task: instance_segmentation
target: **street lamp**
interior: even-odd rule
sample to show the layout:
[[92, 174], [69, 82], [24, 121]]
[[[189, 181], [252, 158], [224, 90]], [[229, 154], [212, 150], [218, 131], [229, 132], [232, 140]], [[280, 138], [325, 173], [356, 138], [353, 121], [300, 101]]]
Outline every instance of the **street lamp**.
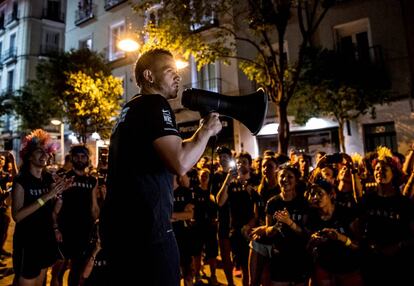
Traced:
[[128, 38], [124, 38], [118, 42], [117, 47], [123, 51], [128, 52], [133, 52], [138, 50], [139, 48], [139, 43], [132, 39]]
[[177, 69], [180, 70], [185, 68], [189, 65], [188, 61], [185, 61], [180, 58], [178, 58], [175, 60]]
[[51, 123], [56, 126], [60, 125], [60, 141], [61, 159], [61, 163], [63, 166], [64, 162], [64, 154], [65, 156], [64, 149], [64, 125], [62, 121], [57, 119], [53, 119], [52, 121], [51, 119]]
[[[126, 37], [118, 41], [117, 46], [117, 47], [123, 51], [128, 52], [137, 52], [140, 46], [138, 42], [135, 39]], [[176, 57], [176, 61], [175, 59], [177, 69], [179, 70], [185, 68], [189, 65], [188, 61], [181, 59], [181, 57]]]

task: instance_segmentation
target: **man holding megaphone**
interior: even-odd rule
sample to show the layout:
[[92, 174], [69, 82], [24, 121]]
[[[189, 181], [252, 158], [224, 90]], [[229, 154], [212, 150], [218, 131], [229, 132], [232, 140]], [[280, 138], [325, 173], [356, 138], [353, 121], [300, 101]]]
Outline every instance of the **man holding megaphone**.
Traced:
[[180, 79], [172, 54], [168, 50], [156, 49], [142, 54], [136, 63], [135, 74], [137, 84], [141, 89], [141, 93], [133, 97], [124, 107], [112, 132], [109, 150], [109, 161], [107, 181], [107, 196], [101, 215], [101, 231], [102, 247], [108, 253], [109, 285], [132, 285], [137, 283], [154, 286], [178, 286], [180, 278], [179, 269], [179, 253], [170, 220], [173, 206], [172, 174], [183, 175], [195, 165], [203, 153], [210, 137], [219, 133], [222, 128], [218, 112], [212, 112], [204, 117], [199, 128], [190, 139], [182, 140], [176, 127], [175, 116], [167, 100], [177, 97]]

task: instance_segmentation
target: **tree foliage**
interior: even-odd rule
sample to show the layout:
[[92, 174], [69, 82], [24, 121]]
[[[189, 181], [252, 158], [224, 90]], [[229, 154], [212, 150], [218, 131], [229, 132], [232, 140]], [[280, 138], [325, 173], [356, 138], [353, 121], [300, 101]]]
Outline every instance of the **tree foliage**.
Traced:
[[68, 78], [67, 84], [69, 88], [64, 91], [63, 98], [65, 112], [71, 128], [78, 134], [82, 142], [86, 141], [87, 135], [92, 129], [98, 131], [103, 138], [109, 138], [112, 125], [112, 119], [118, 114], [120, 107], [120, 102], [123, 92], [121, 80], [111, 76], [104, 76], [102, 72], [96, 74], [94, 78], [81, 71], [66, 74]]
[[42, 86], [37, 82], [31, 82], [21, 89], [17, 91], [13, 98], [13, 111], [22, 118], [20, 128], [23, 130], [33, 130], [48, 125], [52, 118], [62, 118], [62, 109], [59, 101], [56, 101], [48, 92], [40, 93], [43, 89], [44, 86]]
[[[287, 152], [289, 140], [289, 123], [287, 117], [287, 107], [299, 80], [303, 58], [303, 52], [305, 48], [312, 45], [312, 36], [330, 7], [334, 4], [335, 0], [280, 0], [276, 1], [268, 0], [249, 0], [243, 1], [229, 0], [194, 1], [184, 0], [164, 0], [157, 10], [158, 20], [149, 22], [145, 27], [143, 33], [147, 40], [141, 51], [149, 49], [155, 46], [169, 49], [187, 57], [193, 56], [199, 68], [204, 65], [219, 60], [227, 62], [231, 59], [237, 59], [240, 68], [247, 77], [265, 89], [270, 98], [277, 106], [279, 120], [279, 151], [283, 153]], [[299, 48], [299, 53], [296, 61], [288, 65], [284, 53], [280, 53], [284, 48], [284, 42], [287, 28], [293, 14], [295, 15], [302, 38]], [[133, 5], [144, 17], [149, 9], [161, 1], [145, 0]], [[239, 45], [244, 45], [249, 49], [249, 53], [241, 54], [238, 49]], [[211, 15], [218, 16], [211, 19]]]
[[383, 66], [377, 63], [373, 63], [369, 61], [363, 61], [346, 57], [338, 52], [324, 49], [308, 49], [304, 58], [303, 73], [302, 79], [299, 83], [289, 109], [294, 114], [296, 123], [303, 124], [312, 117], [323, 116], [333, 117], [339, 124], [339, 134], [340, 144], [343, 152], [345, 152], [343, 129], [345, 122], [356, 118], [362, 114], [370, 113], [375, 117], [375, 104], [382, 104], [390, 99], [390, 85], [389, 78]]
[[[69, 80], [72, 74], [76, 74], [79, 72], [90, 77], [95, 82], [106, 82], [110, 81], [112, 86], [115, 82], [119, 86], [119, 82], [115, 81], [110, 77], [111, 71], [104, 59], [101, 55], [88, 49], [79, 49], [52, 56], [39, 62], [36, 71], [36, 78], [28, 82], [13, 98], [13, 103], [14, 111], [20, 116], [22, 123], [21, 129], [26, 130], [45, 127], [44, 126], [49, 124], [51, 119], [55, 118], [62, 119], [69, 122], [76, 122], [76, 118], [71, 118], [78, 115], [74, 112], [68, 112], [68, 106], [72, 106], [71, 99], [67, 92], [73, 91], [72, 81]], [[75, 130], [91, 130], [104, 133], [107, 128], [107, 124], [103, 124], [103, 120], [109, 120], [110, 116], [102, 113], [102, 117], [102, 121], [96, 120], [84, 121], [85, 126], [83, 128], [71, 126]], [[100, 103], [112, 104], [113, 99], [109, 97], [101, 99]], [[84, 108], [95, 108], [90, 105]], [[118, 97], [119, 93], [112, 95]], [[80, 96], [81, 92], [76, 95]], [[102, 108], [102, 112], [106, 110]]]

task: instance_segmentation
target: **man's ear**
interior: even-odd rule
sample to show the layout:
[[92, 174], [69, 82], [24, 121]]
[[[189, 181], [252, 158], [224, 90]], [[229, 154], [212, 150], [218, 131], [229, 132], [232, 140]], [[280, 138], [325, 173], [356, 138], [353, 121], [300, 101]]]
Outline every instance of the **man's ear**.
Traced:
[[154, 81], [152, 73], [149, 69], [147, 69], [143, 71], [144, 78], [150, 83], [153, 83]]

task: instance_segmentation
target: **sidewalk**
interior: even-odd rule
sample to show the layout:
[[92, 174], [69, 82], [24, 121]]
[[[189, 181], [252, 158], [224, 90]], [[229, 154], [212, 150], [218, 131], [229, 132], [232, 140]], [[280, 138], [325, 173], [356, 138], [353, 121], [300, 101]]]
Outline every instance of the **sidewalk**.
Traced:
[[[11, 286], [13, 281], [14, 275], [12, 265], [12, 258], [8, 258], [3, 261], [8, 264], [6, 265], [8, 266], [0, 268], [0, 286]], [[7, 240], [5, 246], [5, 250], [12, 252], [12, 240], [15, 223], [12, 219], [9, 227]], [[226, 285], [226, 279], [222, 268], [218, 268], [216, 273], [217, 275], [217, 279], [220, 284], [218, 285]], [[241, 278], [234, 277], [235, 286], [242, 286]], [[202, 268], [206, 276], [210, 276], [209, 268], [207, 265]], [[202, 282], [203, 280], [203, 285], [208, 285], [207, 277], [203, 277]], [[66, 271], [63, 286], [67, 286], [66, 279], [68, 273]], [[49, 285], [50, 277], [50, 271], [48, 271], [47, 281], [47, 285]], [[10, 213], [10, 207], [9, 209], [9, 215]], [[183, 282], [180, 284], [183, 285]]]

